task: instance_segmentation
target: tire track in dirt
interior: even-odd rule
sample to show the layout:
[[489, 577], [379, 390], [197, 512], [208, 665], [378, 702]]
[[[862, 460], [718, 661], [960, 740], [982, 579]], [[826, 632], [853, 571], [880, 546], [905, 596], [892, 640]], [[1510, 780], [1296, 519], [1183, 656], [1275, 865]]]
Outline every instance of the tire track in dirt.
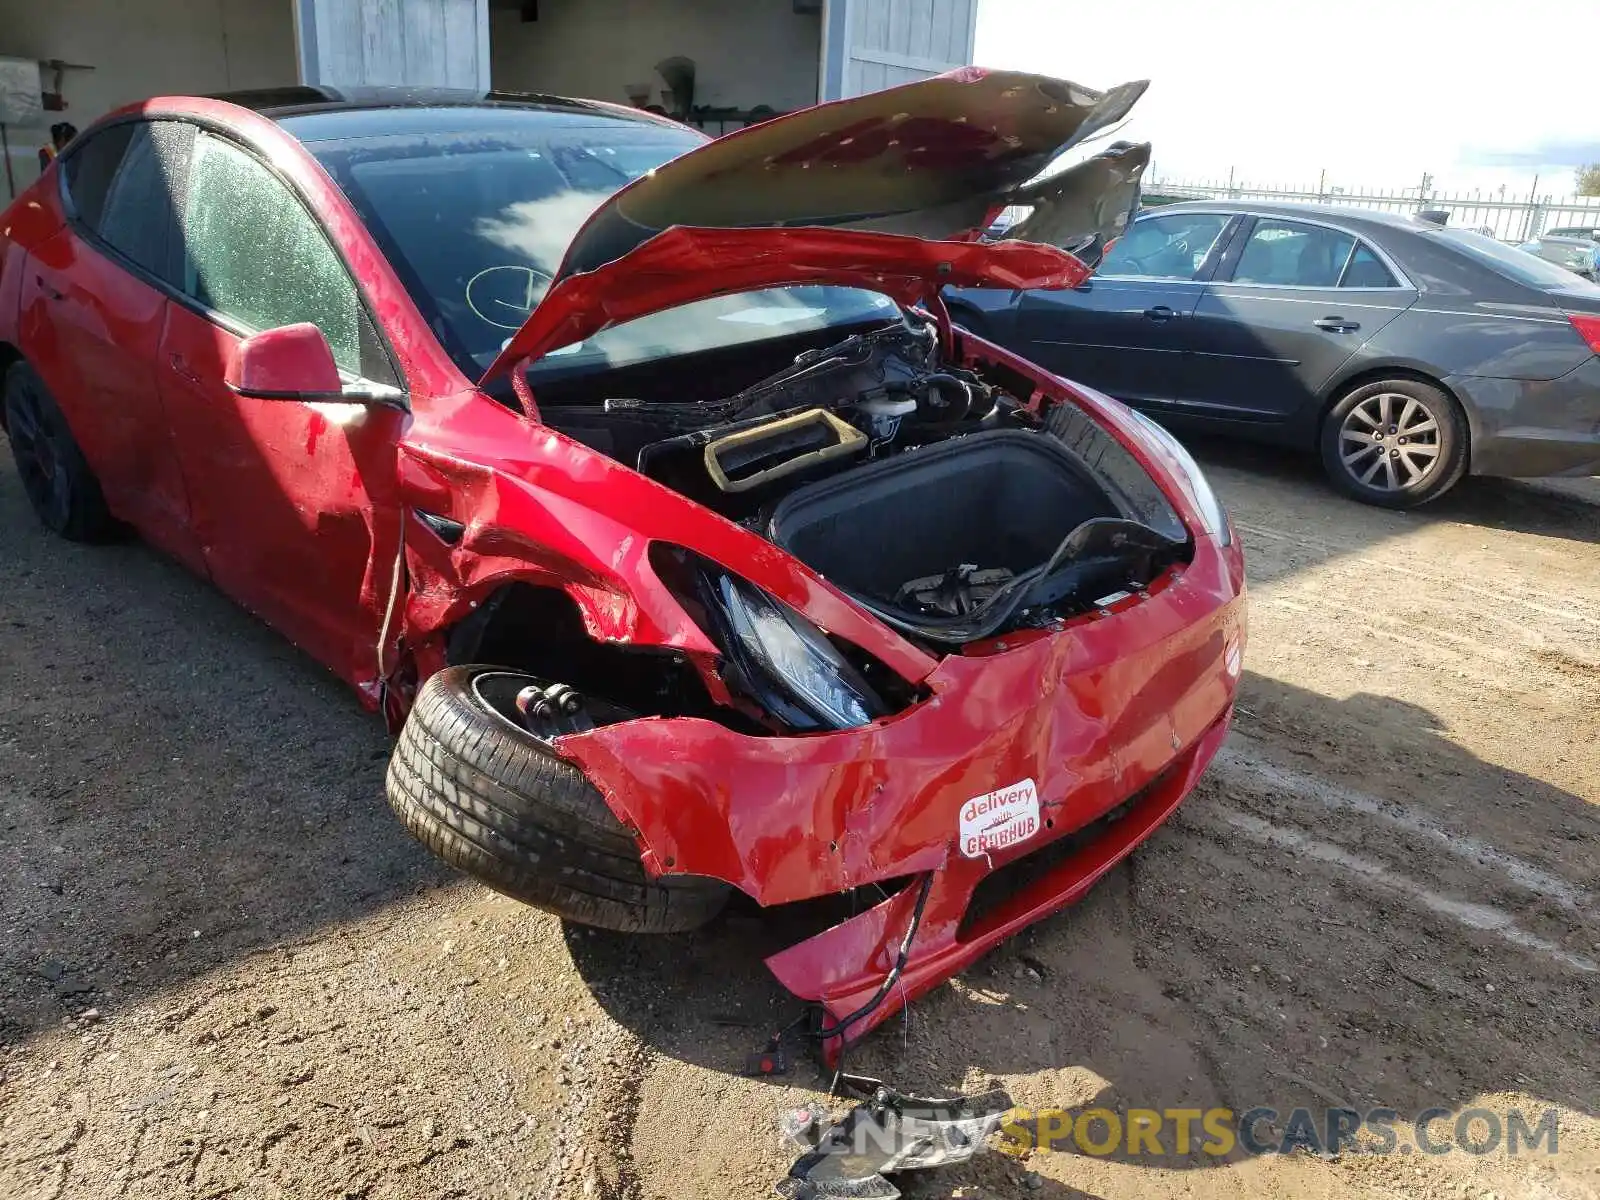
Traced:
[[1590, 957], [1565, 950], [1560, 946], [1520, 928], [1511, 914], [1491, 905], [1446, 897], [1418, 881], [1297, 829], [1283, 827], [1243, 812], [1218, 807], [1213, 813], [1227, 824], [1263, 845], [1284, 849], [1359, 877], [1364, 881], [1407, 896], [1434, 913], [1453, 919], [1468, 929], [1495, 934], [1516, 947], [1537, 952], [1552, 960], [1587, 974], [1600, 973], [1600, 964]]
[[1465, 862], [1499, 871], [1506, 879], [1534, 896], [1550, 899], [1575, 915], [1594, 916], [1597, 900], [1589, 891], [1557, 874], [1515, 856], [1395, 800], [1370, 795], [1309, 774], [1282, 767], [1263, 756], [1250, 736], [1235, 733], [1214, 761], [1212, 769], [1236, 796], [1239, 789], [1262, 791], [1269, 795], [1309, 802], [1327, 811], [1360, 815], [1422, 837], [1438, 849]]

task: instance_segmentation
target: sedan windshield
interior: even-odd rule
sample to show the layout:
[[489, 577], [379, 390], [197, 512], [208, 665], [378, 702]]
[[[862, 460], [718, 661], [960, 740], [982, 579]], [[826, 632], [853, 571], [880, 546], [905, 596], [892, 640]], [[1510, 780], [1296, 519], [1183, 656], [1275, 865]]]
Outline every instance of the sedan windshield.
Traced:
[[[435, 109], [426, 128], [400, 133], [377, 133], [307, 138], [307, 146], [351, 200], [447, 351], [471, 377], [486, 369], [544, 296], [572, 238], [593, 210], [615, 190], [706, 140], [691, 130], [589, 113], [519, 108]], [[553, 353], [531, 369], [568, 371], [589, 364], [612, 367], [893, 315], [893, 302], [879, 294], [848, 288], [814, 286], [770, 289], [695, 302], [612, 327]]]

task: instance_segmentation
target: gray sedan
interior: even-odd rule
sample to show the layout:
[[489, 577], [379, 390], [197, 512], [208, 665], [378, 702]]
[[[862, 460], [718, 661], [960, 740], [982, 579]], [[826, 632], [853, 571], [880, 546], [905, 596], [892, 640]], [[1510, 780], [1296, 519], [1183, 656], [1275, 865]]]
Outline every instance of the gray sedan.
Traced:
[[1171, 424], [1317, 450], [1334, 485], [1357, 499], [1394, 508], [1411, 507], [1442, 495], [1466, 473], [1509, 476], [1600, 474], [1600, 288], [1557, 266], [1475, 233], [1383, 213], [1303, 205], [1208, 202], [1146, 210], [1108, 251], [1096, 275], [1076, 290], [1025, 292], [950, 290], [946, 298], [959, 323], [1059, 373], [1102, 390]]

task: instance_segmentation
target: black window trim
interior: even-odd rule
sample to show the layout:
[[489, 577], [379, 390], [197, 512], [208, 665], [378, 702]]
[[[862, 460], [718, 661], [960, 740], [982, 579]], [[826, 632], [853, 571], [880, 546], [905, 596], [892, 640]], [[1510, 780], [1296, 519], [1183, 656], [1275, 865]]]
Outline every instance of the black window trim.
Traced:
[[[357, 273], [353, 270], [343, 248], [325, 225], [303, 191], [257, 147], [220, 122], [190, 113], [147, 110], [110, 119], [90, 127], [62, 156], [57, 182], [64, 212], [75, 235], [116, 264], [201, 317], [241, 339], [260, 332], [204, 304], [176, 284], [137, 263], [99, 236], [81, 217], [71, 197], [65, 166], [97, 133], [124, 124], [145, 124], [157, 121], [179, 121], [195, 127], [198, 134], [210, 134], [248, 154], [285, 188], [316, 226], [351, 281], [375, 338], [375, 348], [388, 363], [398, 395], [382, 401], [410, 412], [410, 387], [397, 354]], [[185, 232], [182, 213], [175, 208], [172, 214], [174, 234], [173, 255], [181, 255]], [[387, 381], [368, 379], [364, 381], [388, 387]]]
[[[1236, 240], [1238, 254], [1230, 254], [1225, 272], [1219, 270], [1215, 282], [1229, 287], [1283, 291], [1416, 292], [1420, 290], [1381, 247], [1368, 238], [1346, 226], [1312, 216], [1276, 212], [1250, 211], [1243, 213], [1248, 223]], [[1278, 284], [1237, 281], [1233, 278], [1245, 246], [1261, 221], [1308, 225], [1342, 234], [1354, 240], [1335, 285]], [[1357, 248], [1364, 245], [1388, 271], [1396, 284], [1380, 287], [1341, 288], [1342, 281]]]

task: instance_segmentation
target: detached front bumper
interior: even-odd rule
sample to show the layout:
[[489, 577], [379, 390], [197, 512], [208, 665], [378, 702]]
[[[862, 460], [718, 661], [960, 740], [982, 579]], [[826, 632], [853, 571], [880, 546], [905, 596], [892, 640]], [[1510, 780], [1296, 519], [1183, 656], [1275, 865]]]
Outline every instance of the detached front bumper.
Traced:
[[[924, 682], [931, 697], [899, 715], [865, 728], [801, 737], [749, 737], [704, 719], [641, 719], [559, 739], [559, 751], [581, 768], [640, 842], [647, 870], [722, 878], [764, 905], [783, 904], [933, 871], [922, 923], [893, 996], [847, 1032], [851, 1040], [1019, 929], [1076, 899], [1160, 824], [1192, 787], [1226, 735], [1246, 637], [1242, 550], [1201, 538], [1193, 562], [1105, 616], [1084, 618], [1055, 633], [1025, 632], [944, 659]], [[821, 1002], [835, 1018], [855, 1010], [876, 990], [894, 963], [920, 888], [908, 886], [877, 906], [767, 960], [780, 981], [799, 996]], [[1031, 780], [1039, 801], [1039, 827], [1024, 840], [976, 857], [962, 854], [961, 810], [971, 799]], [[1034, 877], [1005, 898], [1012, 863]], [[1119, 820], [1088, 829], [1120, 806]], [[1066, 854], [1054, 844], [1076, 834]]]

